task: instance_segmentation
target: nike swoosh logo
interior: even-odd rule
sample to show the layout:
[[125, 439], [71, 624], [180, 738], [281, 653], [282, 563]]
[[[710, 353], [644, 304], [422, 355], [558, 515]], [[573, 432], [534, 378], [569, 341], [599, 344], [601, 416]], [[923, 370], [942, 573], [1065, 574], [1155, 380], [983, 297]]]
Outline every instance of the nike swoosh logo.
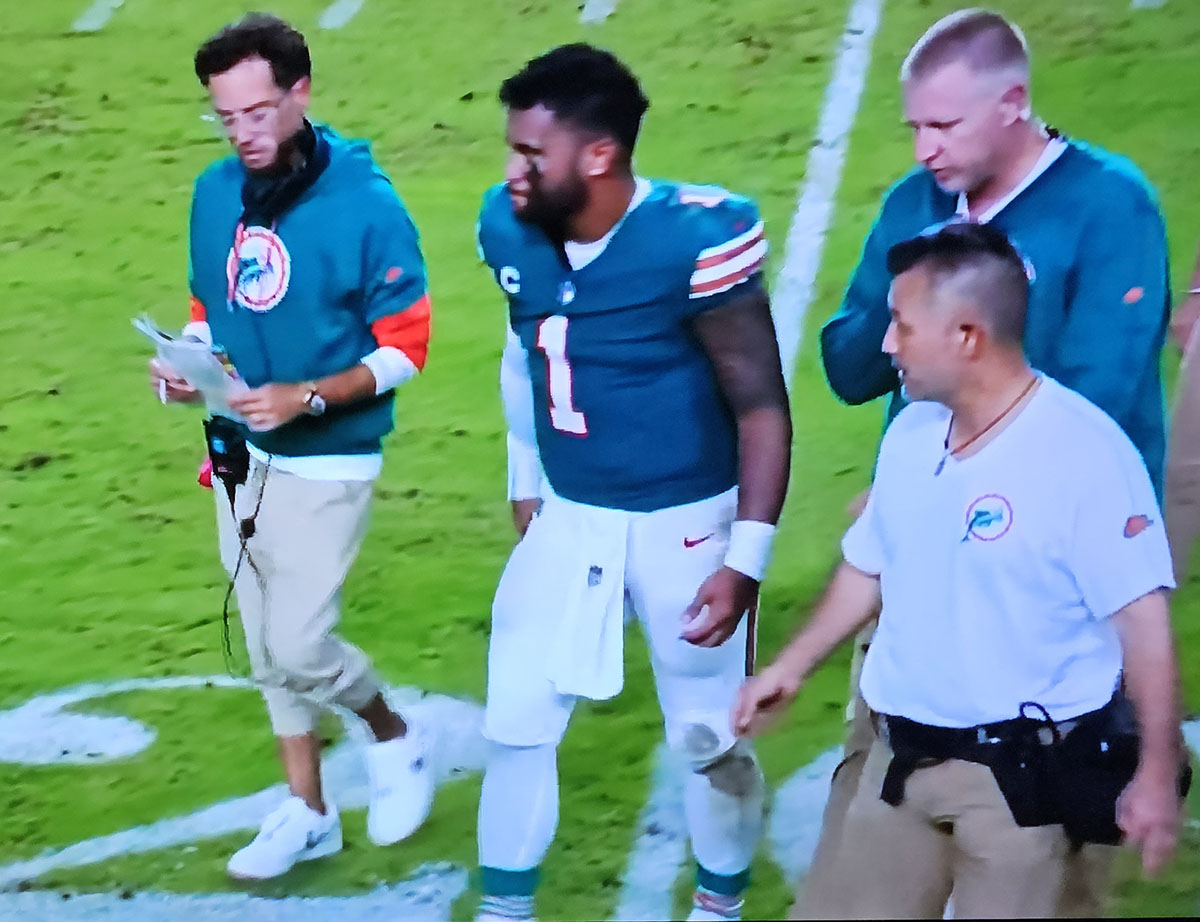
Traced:
[[315, 837], [311, 831], [307, 834], [306, 841], [306, 849], [312, 849], [324, 841], [330, 835], [328, 830]]
[[697, 546], [713, 537], [715, 533], [709, 533], [709, 534], [697, 539], [690, 539], [685, 537], [683, 540], [684, 547], [689, 549]]

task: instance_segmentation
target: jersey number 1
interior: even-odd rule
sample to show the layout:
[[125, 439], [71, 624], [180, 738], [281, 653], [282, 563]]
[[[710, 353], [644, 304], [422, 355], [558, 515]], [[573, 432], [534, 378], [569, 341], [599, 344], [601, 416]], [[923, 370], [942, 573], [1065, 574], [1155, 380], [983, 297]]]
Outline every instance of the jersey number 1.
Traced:
[[548, 400], [551, 422], [556, 430], [575, 435], [586, 435], [588, 431], [585, 415], [575, 408], [573, 398], [573, 379], [566, 348], [569, 319], [562, 315], [553, 315], [542, 320], [538, 327], [537, 345], [546, 357], [548, 384]]

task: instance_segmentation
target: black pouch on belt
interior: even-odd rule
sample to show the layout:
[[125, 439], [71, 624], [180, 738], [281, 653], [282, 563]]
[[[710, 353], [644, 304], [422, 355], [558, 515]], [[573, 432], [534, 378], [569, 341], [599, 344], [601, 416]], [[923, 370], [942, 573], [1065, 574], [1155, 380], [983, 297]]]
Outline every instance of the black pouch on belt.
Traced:
[[[1116, 803], [1136, 772], [1140, 753], [1140, 743], [1134, 710], [1130, 701], [1119, 690], [1112, 700], [1102, 708], [1078, 718], [1073, 728], [1051, 747], [1051, 782], [1059, 819], [1069, 837], [1076, 842], [1116, 845], [1121, 841], [1122, 833], [1116, 823]], [[1192, 771], [1186, 759], [1180, 765], [1179, 794], [1184, 798], [1190, 788]]]
[[226, 417], [216, 416], [204, 421], [204, 429], [207, 447], [214, 474], [222, 482], [228, 495], [232, 509], [235, 487], [246, 483], [248, 475], [250, 458], [243, 429], [239, 424]]
[[1024, 827], [1047, 825], [1059, 822], [1053, 779], [1054, 773], [1053, 756], [1039, 735], [1039, 721], [1023, 717], [1010, 723], [1004, 737], [990, 742], [984, 762], [988, 765], [1017, 825]]

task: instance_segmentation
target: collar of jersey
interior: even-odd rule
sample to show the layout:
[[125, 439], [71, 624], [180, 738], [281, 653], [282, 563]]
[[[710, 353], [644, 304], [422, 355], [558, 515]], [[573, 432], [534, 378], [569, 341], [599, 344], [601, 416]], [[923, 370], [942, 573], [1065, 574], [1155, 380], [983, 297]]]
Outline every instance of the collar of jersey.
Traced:
[[647, 198], [652, 190], [652, 183], [647, 179], [635, 176], [635, 189], [625, 213], [604, 236], [595, 241], [583, 243], [572, 241], [564, 242], [564, 250], [574, 272], [578, 271], [595, 260], [605, 249], [630, 214]]
[[[976, 223], [985, 224], [992, 220], [1051, 166], [1067, 150], [1067, 141], [1057, 136], [1051, 138], [1038, 160], [1022, 180], [1006, 195], [990, 207], [976, 219]], [[955, 213], [961, 218], [969, 219], [969, 207], [966, 192], [959, 192]]]

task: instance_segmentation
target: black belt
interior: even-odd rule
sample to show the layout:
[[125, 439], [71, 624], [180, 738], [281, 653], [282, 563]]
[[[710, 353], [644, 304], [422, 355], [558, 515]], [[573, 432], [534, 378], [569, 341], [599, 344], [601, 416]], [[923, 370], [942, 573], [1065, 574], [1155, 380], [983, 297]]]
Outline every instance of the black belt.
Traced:
[[951, 759], [973, 762], [990, 766], [994, 763], [999, 747], [1017, 744], [1030, 747], [1053, 744], [1089, 714], [1055, 724], [1040, 706], [1022, 705], [1022, 709], [1033, 706], [1042, 712], [1043, 717], [1021, 717], [965, 728], [950, 728], [923, 724], [900, 716], [871, 713], [879, 737], [891, 748], [893, 755], [886, 771], [880, 798], [894, 807], [903, 801], [906, 782], [915, 770]]

